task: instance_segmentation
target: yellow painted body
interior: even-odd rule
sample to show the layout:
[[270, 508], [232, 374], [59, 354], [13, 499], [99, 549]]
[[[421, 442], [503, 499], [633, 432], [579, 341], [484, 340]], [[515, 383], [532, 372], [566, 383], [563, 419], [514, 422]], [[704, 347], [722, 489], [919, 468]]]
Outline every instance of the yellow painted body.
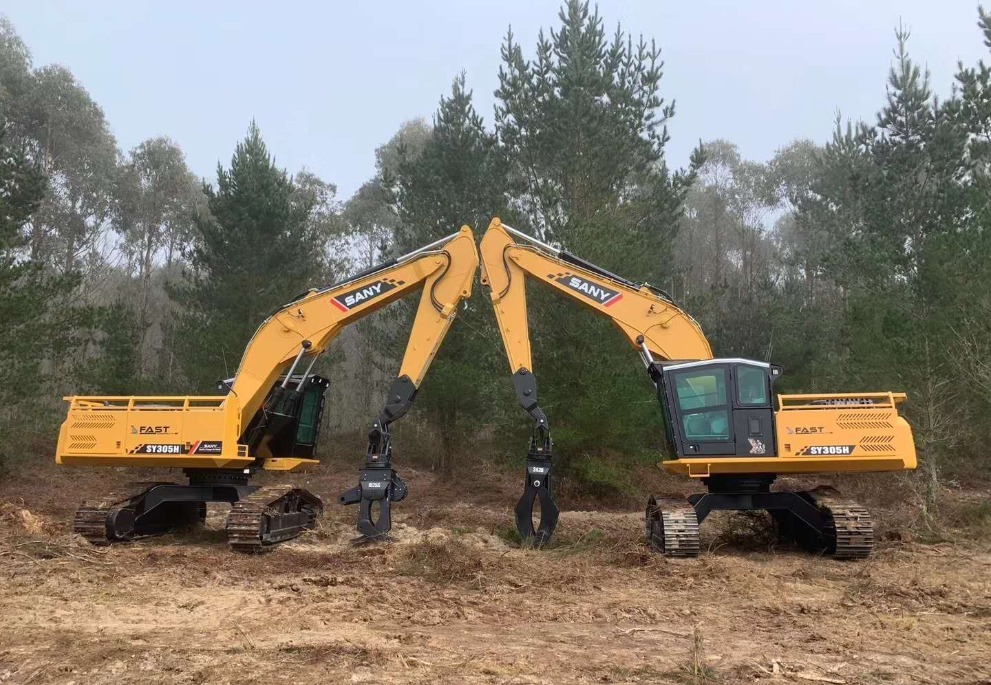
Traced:
[[[472, 230], [465, 226], [443, 246], [327, 290], [313, 290], [275, 313], [262, 323], [247, 346], [228, 395], [221, 397], [67, 397], [69, 413], [60, 430], [56, 459], [58, 464], [104, 466], [155, 466], [173, 468], [244, 468], [259, 461], [265, 470], [300, 471], [317, 464], [315, 460], [280, 457], [261, 444], [258, 454], [248, 454], [248, 447], [237, 440], [260, 408], [279, 376], [286, 373], [307, 340], [311, 345], [302, 365], [326, 349], [347, 325], [414, 291], [423, 289], [399, 375], [407, 375], [418, 387], [456, 315], [459, 303], [471, 295], [473, 279], [478, 266], [478, 255]], [[341, 302], [345, 294], [358, 292], [383, 282], [380, 295], [346, 304]]]
[[[491, 298], [512, 372], [533, 371], [526, 305], [525, 278], [530, 277], [611, 319], [636, 349], [638, 336], [642, 336], [653, 357], [662, 362], [713, 360], [712, 350], [698, 323], [689, 315], [645, 286], [636, 288], [574, 265], [536, 247], [516, 243], [497, 218], [493, 219], [481, 242], [482, 283], [491, 287]], [[701, 478], [721, 474], [773, 474], [908, 470], [916, 468], [916, 454], [911, 429], [896, 407], [907, 398], [903, 393], [871, 393], [854, 395], [779, 395], [774, 419], [777, 455], [755, 457], [711, 456], [686, 457], [660, 463], [669, 472]], [[572, 275], [603, 292], [617, 293], [603, 305], [583, 290], [567, 286]], [[829, 454], [829, 447], [852, 447], [850, 454]], [[873, 404], [856, 404], [867, 397]]]

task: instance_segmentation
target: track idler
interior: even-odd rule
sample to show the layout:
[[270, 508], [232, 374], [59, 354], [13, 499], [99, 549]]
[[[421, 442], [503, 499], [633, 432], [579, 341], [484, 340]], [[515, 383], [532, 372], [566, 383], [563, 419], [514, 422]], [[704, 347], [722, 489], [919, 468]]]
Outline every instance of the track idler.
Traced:
[[357, 527], [362, 536], [369, 539], [383, 538], [392, 528], [391, 511], [391, 504], [402, 501], [408, 495], [408, 487], [392, 468], [365, 468], [360, 471], [359, 485], [343, 493], [339, 500], [342, 505], [359, 504], [359, 519]]
[[[516, 527], [523, 543], [539, 547], [549, 542], [558, 521], [560, 511], [554, 500], [551, 488], [551, 461], [547, 459], [538, 459], [528, 458], [527, 462], [524, 492], [515, 508]], [[536, 529], [533, 521], [534, 507], [539, 500], [540, 515]]]

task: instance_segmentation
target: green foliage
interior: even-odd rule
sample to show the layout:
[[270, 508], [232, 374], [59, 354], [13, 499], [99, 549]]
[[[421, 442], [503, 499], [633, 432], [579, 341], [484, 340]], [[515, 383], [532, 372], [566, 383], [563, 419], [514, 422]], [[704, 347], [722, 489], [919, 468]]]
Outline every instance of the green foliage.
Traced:
[[286, 172], [276, 167], [256, 125], [252, 122], [245, 140], [238, 144], [228, 170], [218, 165], [216, 186], [204, 184], [208, 210], [195, 217], [198, 235], [190, 260], [190, 285], [173, 288], [174, 298], [184, 309], [169, 334], [189, 387], [205, 390], [226, 374], [233, 374], [248, 340], [271, 311], [315, 283], [324, 270], [323, 252], [318, 241], [319, 228], [310, 220], [315, 203], [312, 195], [298, 193], [296, 185]]
[[86, 310], [68, 307], [70, 296], [79, 281], [73, 276], [55, 275], [47, 272], [40, 263], [29, 258], [27, 252], [29, 222], [46, 195], [47, 179], [39, 167], [28, 156], [23, 145], [12, 141], [8, 124], [0, 120], [0, 318], [3, 333], [0, 337], [0, 430], [38, 412], [38, 407], [45, 404], [37, 389], [43, 388], [47, 369], [44, 362], [50, 355], [65, 349], [76, 340], [79, 330], [84, 328]]
[[98, 332], [99, 351], [96, 358], [88, 363], [80, 372], [81, 380], [84, 390], [92, 394], [121, 395], [146, 394], [150, 389], [141, 374], [140, 343], [140, 331], [130, 304], [123, 302], [116, 302], [97, 313], [96, 328]]
[[669, 174], [662, 151], [668, 139], [666, 124], [674, 114], [674, 104], [667, 104], [659, 92], [663, 67], [658, 46], [640, 37], [637, 42], [619, 26], [611, 41], [606, 38], [601, 17], [584, 2], [572, 0], [560, 11], [560, 29], [539, 34], [534, 59], [526, 60], [511, 31], [503, 44], [496, 109], [496, 129], [509, 170], [510, 189], [522, 214], [540, 238], [559, 241], [575, 253], [628, 276], [662, 283], [668, 272], [670, 248], [680, 210], [680, 193], [691, 176]]
[[30, 160], [23, 145], [18, 145], [11, 140], [10, 124], [0, 118], [0, 249], [5, 259], [12, 261], [14, 252], [26, 245], [27, 241], [22, 230], [40, 206], [45, 196], [47, 188], [47, 178], [41, 169]]

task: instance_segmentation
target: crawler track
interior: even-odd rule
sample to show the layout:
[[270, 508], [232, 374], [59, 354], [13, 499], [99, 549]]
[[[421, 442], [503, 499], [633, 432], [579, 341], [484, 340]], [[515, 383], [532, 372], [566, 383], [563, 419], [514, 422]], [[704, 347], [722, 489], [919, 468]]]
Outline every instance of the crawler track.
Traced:
[[816, 504], [831, 523], [830, 529], [824, 531], [827, 540], [830, 544], [832, 555], [838, 559], [865, 559], [869, 557], [874, 548], [874, 535], [872, 519], [867, 509], [859, 504], [830, 497], [816, 497]]
[[285, 485], [263, 487], [233, 505], [227, 521], [226, 529], [229, 543], [232, 550], [245, 553], [255, 553], [263, 551], [272, 546], [296, 537], [306, 530], [313, 528], [316, 518], [323, 512], [323, 504], [319, 497], [305, 490]]
[[652, 495], [648, 501], [646, 516], [646, 535], [649, 544], [667, 556], [678, 557], [697, 557], [700, 552], [699, 526], [695, 510], [687, 501], [670, 498], [660, 498]]

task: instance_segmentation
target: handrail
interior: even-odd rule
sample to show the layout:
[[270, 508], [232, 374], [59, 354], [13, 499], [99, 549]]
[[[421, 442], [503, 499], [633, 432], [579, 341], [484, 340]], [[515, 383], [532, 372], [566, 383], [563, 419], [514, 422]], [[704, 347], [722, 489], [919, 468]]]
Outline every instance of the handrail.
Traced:
[[[907, 400], [907, 393], [881, 392], [866, 392], [860, 393], [795, 394], [791, 395], [778, 395], [778, 410], [782, 411], [803, 409], [807, 410], [834, 409], [838, 407], [854, 409], [887, 408], [894, 408]], [[792, 401], [795, 404], [785, 404]], [[866, 400], [858, 403], [857, 400]]]

